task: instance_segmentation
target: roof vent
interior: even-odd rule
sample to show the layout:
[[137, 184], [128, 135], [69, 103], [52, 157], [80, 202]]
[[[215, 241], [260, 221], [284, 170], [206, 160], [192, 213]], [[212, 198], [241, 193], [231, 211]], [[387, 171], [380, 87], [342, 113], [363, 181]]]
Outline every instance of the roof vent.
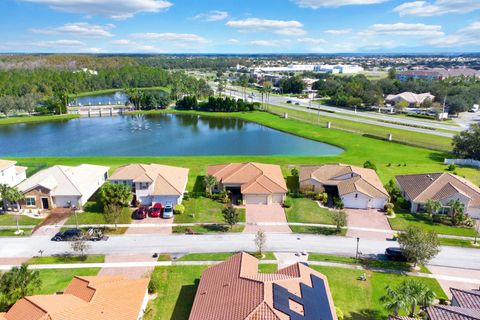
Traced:
[[226, 283], [222, 286], [225, 287], [229, 287], [229, 283]]

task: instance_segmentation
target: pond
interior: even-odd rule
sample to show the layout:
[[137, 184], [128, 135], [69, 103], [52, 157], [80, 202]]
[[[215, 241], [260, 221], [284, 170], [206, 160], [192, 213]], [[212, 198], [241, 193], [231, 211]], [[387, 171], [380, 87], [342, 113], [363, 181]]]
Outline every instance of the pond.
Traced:
[[237, 119], [208, 117], [193, 115], [169, 114], [157, 114], [155, 115], [131, 115], [97, 118], [84, 118], [69, 120], [61, 120], [37, 123], [28, 123], [0, 126], [0, 156], [164, 156], [249, 155], [309, 155], [320, 156], [340, 154], [343, 150], [334, 146], [310, 140], [268, 128], [258, 124]]

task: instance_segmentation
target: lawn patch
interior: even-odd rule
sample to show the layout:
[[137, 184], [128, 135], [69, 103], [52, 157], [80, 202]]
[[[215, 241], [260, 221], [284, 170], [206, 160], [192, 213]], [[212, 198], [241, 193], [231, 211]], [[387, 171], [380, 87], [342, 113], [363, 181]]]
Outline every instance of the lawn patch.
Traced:
[[22, 226], [34, 226], [40, 223], [44, 219], [39, 219], [33, 218], [23, 215], [18, 216], [13, 214], [0, 214], [0, 226], [16, 226], [17, 224], [17, 216], [19, 219], [19, 225]]
[[97, 275], [101, 268], [77, 268], [75, 269], [46, 269], [38, 270], [40, 277], [42, 281], [42, 285], [40, 289], [34, 294], [53, 294], [57, 292], [62, 291], [66, 288], [71, 281], [74, 276], [93, 276]]
[[[68, 225], [76, 225], [77, 219], [78, 217], [78, 225], [102, 225], [107, 224], [105, 217], [101, 209], [96, 202], [87, 202], [84, 207], [84, 212], [80, 212], [71, 215], [65, 224]], [[130, 208], [123, 208], [118, 224], [131, 224], [131, 216], [132, 214]]]
[[321, 224], [326, 224], [333, 225], [334, 222], [330, 214], [330, 210], [326, 208], [320, 207], [316, 201], [306, 198], [295, 198], [289, 197], [292, 204], [291, 208], [286, 208], [285, 210], [288, 222], [310, 223]]
[[30, 264], [61, 264], [84, 263], [105, 263], [105, 256], [101, 255], [88, 255], [84, 257], [67, 255], [62, 256], [58, 255], [56, 256], [52, 256], [34, 257], [30, 259], [25, 263]]
[[336, 230], [336, 228], [323, 227], [309, 226], [300, 226], [290, 225], [290, 229], [291, 229], [293, 233], [302, 233], [315, 234], [330, 235], [345, 236], [347, 232], [347, 229], [342, 229], [339, 231]]

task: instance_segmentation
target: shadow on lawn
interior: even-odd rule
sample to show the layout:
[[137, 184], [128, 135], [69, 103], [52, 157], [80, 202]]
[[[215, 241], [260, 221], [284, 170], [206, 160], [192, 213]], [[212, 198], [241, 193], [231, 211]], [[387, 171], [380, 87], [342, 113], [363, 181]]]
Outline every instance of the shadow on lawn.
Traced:
[[196, 177], [195, 183], [193, 189], [193, 193], [196, 194], [204, 193], [205, 191], [205, 187], [204, 182], [205, 176], [201, 175], [200, 175]]
[[349, 316], [345, 316], [345, 320], [376, 320], [385, 318], [385, 317], [381, 315], [379, 311], [371, 309], [363, 309], [357, 312], [351, 312]]
[[188, 319], [193, 303], [198, 285], [199, 283], [199, 279], [196, 279], [194, 285], [182, 286], [172, 314], [171, 320], [183, 320]]

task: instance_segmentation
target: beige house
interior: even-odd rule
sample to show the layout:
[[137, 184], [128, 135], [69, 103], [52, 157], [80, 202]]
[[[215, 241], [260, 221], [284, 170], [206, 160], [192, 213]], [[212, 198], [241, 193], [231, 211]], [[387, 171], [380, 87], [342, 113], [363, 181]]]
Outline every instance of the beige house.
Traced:
[[75, 276], [62, 294], [42, 295], [27, 296], [19, 300], [5, 313], [0, 313], [0, 320], [120, 320], [139, 320], [143, 318], [148, 302], [148, 278], [136, 279], [127, 279], [122, 276]]
[[327, 165], [309, 166], [300, 166], [299, 179], [300, 188], [305, 191], [324, 192], [328, 193], [331, 197], [340, 197], [346, 208], [369, 209], [367, 208], [382, 209], [389, 200], [389, 196], [378, 176], [374, 170], [364, 168], [345, 164], [325, 164]]
[[174, 205], [181, 203], [187, 186], [189, 169], [157, 164], [130, 164], [119, 168], [112, 174], [108, 180], [113, 183], [131, 185], [134, 195], [134, 200], [138, 201], [143, 205], [151, 205], [157, 203], [164, 205], [168, 202]]
[[17, 166], [16, 161], [4, 160], [0, 159], [0, 184], [5, 184], [10, 186], [14, 186], [26, 179], [26, 173], [27, 167]]
[[23, 209], [35, 209], [46, 210], [54, 208], [65, 208], [72, 207], [81, 208], [103, 184], [108, 177], [108, 173], [109, 167], [92, 165], [87, 164], [83, 164], [75, 167], [65, 166], [54, 166], [41, 171], [32, 176], [18, 185], [17, 188], [25, 195], [25, 199], [20, 204]]
[[421, 174], [405, 175], [395, 176], [404, 198], [411, 203], [411, 212], [423, 211], [428, 200], [439, 201], [443, 206], [447, 208], [450, 201], [455, 200], [459, 200], [464, 204], [465, 212], [473, 218], [480, 219], [480, 188], [464, 178], [448, 173], [431, 173], [427, 174]]
[[413, 108], [420, 106], [420, 104], [427, 100], [433, 101], [436, 97], [429, 93], [424, 93], [418, 94], [410, 92], [404, 92], [399, 94], [393, 95], [389, 95], [385, 98], [386, 103], [393, 105], [391, 106], [395, 106], [397, 105], [401, 102], [406, 102], [408, 103], [408, 107]]
[[246, 204], [262, 204], [283, 203], [288, 191], [280, 166], [276, 165], [248, 162], [250, 163], [233, 163], [214, 165], [209, 166], [206, 174], [214, 176], [217, 180], [219, 184], [214, 187], [214, 192], [227, 191], [234, 202], [240, 199]]

